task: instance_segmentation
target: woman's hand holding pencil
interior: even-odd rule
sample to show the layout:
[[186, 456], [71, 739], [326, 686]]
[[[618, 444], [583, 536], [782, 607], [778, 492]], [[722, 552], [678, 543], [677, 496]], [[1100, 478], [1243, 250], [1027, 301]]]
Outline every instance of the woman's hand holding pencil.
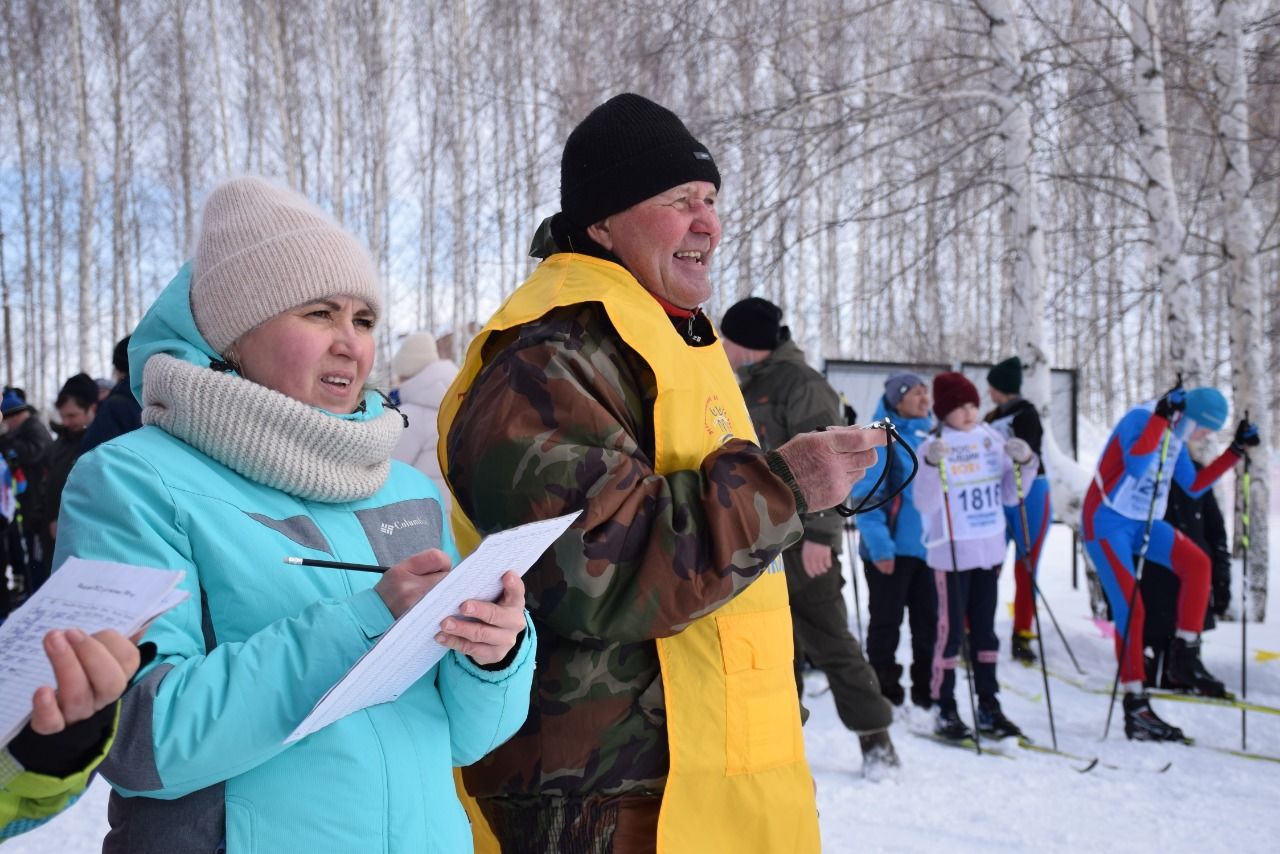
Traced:
[[[460, 614], [444, 620], [436, 637], [438, 643], [467, 656], [481, 666], [496, 665], [504, 660], [524, 630], [525, 587], [518, 573], [509, 571], [502, 578], [502, 592], [496, 602], [468, 600], [461, 604]], [[399, 618], [440, 582], [451, 567], [450, 559], [441, 550], [432, 549], [417, 554], [391, 567], [292, 557], [285, 557], [286, 564], [382, 573], [382, 577], [374, 587], [395, 618]]]
[[411, 608], [428, 592], [441, 582], [451, 567], [451, 561], [445, 553], [437, 549], [431, 549], [416, 554], [388, 568], [374, 588], [397, 620], [403, 613]]

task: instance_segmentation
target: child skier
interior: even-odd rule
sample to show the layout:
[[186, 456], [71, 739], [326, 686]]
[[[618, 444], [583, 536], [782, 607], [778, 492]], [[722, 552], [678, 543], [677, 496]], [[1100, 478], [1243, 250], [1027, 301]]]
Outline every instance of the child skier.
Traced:
[[1038, 660], [1032, 649], [1035, 581], [1044, 540], [1052, 521], [1049, 483], [1044, 468], [1041, 447], [1043, 428], [1036, 407], [1020, 395], [1022, 380], [1022, 363], [1016, 355], [999, 363], [988, 372], [989, 396], [996, 406], [985, 418], [986, 422], [1006, 439], [1017, 438], [1026, 442], [1041, 462], [1041, 473], [1030, 482], [1024, 481], [1026, 492], [1023, 497], [1026, 513], [1024, 517], [1018, 504], [1006, 505], [1007, 538], [1015, 544], [1014, 580], [1015, 584], [1013, 624], [1011, 651], [1013, 659], [1032, 665]]
[[979, 397], [976, 387], [960, 373], [940, 373], [933, 381], [934, 410], [939, 420], [938, 434], [922, 443], [921, 456], [927, 465], [922, 468], [915, 487], [916, 504], [924, 521], [928, 565], [933, 569], [938, 598], [938, 626], [931, 680], [931, 692], [938, 709], [934, 732], [942, 738], [960, 741], [973, 735], [958, 715], [955, 697], [955, 667], [964, 642], [966, 622], [970, 660], [979, 701], [976, 725], [979, 733], [998, 738], [1021, 735], [1021, 730], [1004, 716], [998, 701], [996, 667], [999, 645], [994, 629], [998, 578], [1006, 550], [1003, 505], [1016, 502], [1013, 464], [1021, 466], [1024, 479], [1035, 477], [1039, 462], [1027, 442], [1017, 438], [1005, 439], [978, 418]]
[[1192, 498], [1202, 494], [1243, 457], [1245, 447], [1259, 444], [1257, 426], [1241, 419], [1231, 445], [1216, 459], [1197, 473], [1185, 445], [1225, 426], [1229, 411], [1227, 400], [1218, 390], [1206, 386], [1188, 391], [1178, 386], [1156, 401], [1143, 403], [1127, 412], [1110, 435], [1085, 498], [1082, 514], [1084, 545], [1108, 598], [1116, 630], [1116, 649], [1120, 664], [1120, 689], [1124, 691], [1125, 733], [1130, 740], [1183, 740], [1183, 732], [1156, 716], [1144, 691], [1144, 612], [1141, 597], [1131, 597], [1137, 558], [1146, 546], [1145, 560], [1174, 569], [1180, 580], [1176, 636], [1165, 665], [1166, 678], [1175, 686], [1210, 696], [1224, 696], [1224, 686], [1201, 663], [1199, 648], [1211, 583], [1211, 560], [1198, 546], [1164, 520], [1170, 484], [1175, 479]]

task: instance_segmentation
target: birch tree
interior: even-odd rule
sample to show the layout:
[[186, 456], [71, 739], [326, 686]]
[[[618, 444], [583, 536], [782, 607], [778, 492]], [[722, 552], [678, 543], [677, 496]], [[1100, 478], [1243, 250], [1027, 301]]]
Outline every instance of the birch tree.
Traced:
[[[1265, 374], [1280, 367], [1280, 181], [1280, 42], [1272, 25], [1278, 0], [1236, 0], [1247, 49], [1249, 134], [1236, 134], [1252, 162], [1253, 248], [1260, 298], [1214, 299], [1231, 277], [1222, 226], [1230, 218], [1218, 168], [1223, 150], [1211, 63], [1218, 6], [1208, 2], [1155, 5], [1126, 0], [944, 0], [938, 4], [903, 0], [633, 0], [612, 9], [582, 0], [537, 0], [514, 6], [485, 0], [421, 7], [395, 0], [299, 4], [293, 0], [98, 0], [59, 4], [2, 0], [0, 194], [13, 329], [7, 372], [45, 402], [71, 369], [105, 368], [112, 325], [122, 332], [181, 264], [200, 195], [225, 174], [247, 170], [291, 181], [372, 245], [387, 292], [386, 345], [416, 326], [441, 334], [480, 319], [524, 275], [529, 233], [556, 206], [559, 155], [568, 132], [592, 107], [619, 91], [636, 90], [673, 109], [714, 152], [724, 178], [724, 229], [710, 313], [751, 292], [781, 303], [811, 357], [984, 362], [1018, 351], [1027, 365], [1027, 396], [1044, 405], [1048, 363], [1079, 369], [1082, 413], [1102, 426], [1173, 380], [1166, 344], [1187, 344], [1205, 383], [1222, 382], [1244, 351], [1261, 356]], [[1201, 328], [1189, 337], [1161, 318], [1180, 293]], [[1254, 346], [1232, 341], [1231, 312], [1255, 305]], [[1250, 390], [1248, 407], [1277, 412], [1269, 385]], [[1155, 92], [1156, 119], [1138, 105], [1138, 83]], [[1071, 502], [1057, 496], [1064, 518], [1075, 518]]]
[[[1139, 163], [1145, 178], [1145, 200], [1151, 227], [1153, 264], [1163, 303], [1165, 326], [1162, 336], [1168, 371], [1180, 373], [1187, 384], [1194, 385], [1205, 380], [1202, 337], [1195, 294], [1183, 249], [1186, 231], [1180, 211], [1171, 159], [1164, 70], [1155, 0], [1129, 0]], [[1168, 376], [1169, 385], [1175, 377]]]
[[[1264, 337], [1262, 322], [1263, 296], [1256, 254], [1259, 243], [1259, 230], [1252, 197], [1254, 186], [1248, 143], [1250, 137], [1245, 60], [1245, 34], [1238, 0], [1217, 0], [1214, 66], [1218, 113], [1217, 131], [1223, 157], [1219, 186], [1225, 213], [1221, 242], [1230, 320], [1231, 379], [1236, 410], [1259, 420], [1267, 410], [1267, 373], [1263, 367]], [[1253, 477], [1249, 498], [1251, 522], [1248, 552], [1249, 576], [1242, 579], [1249, 605], [1247, 619], [1257, 622], [1265, 620], [1269, 555], [1269, 455], [1264, 445], [1252, 452], [1258, 464], [1258, 476]], [[1242, 556], [1243, 490], [1236, 490], [1236, 556]]]
[[78, 0], [70, 4], [72, 31], [71, 49], [81, 190], [78, 238], [78, 321], [80, 331], [77, 356], [77, 370], [85, 370], [91, 363], [90, 347], [92, 340], [89, 331], [93, 326], [94, 291], [93, 286], [94, 235], [96, 194], [96, 164], [91, 145], [92, 126], [89, 111], [88, 74], [85, 64], [83, 27]]

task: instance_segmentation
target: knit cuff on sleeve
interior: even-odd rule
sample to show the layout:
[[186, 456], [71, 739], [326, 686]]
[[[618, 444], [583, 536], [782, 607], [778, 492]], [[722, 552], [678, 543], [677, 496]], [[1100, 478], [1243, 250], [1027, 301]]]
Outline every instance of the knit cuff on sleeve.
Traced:
[[771, 472], [781, 480], [791, 491], [795, 499], [797, 513], [804, 514], [808, 510], [806, 501], [789, 467], [781, 455], [774, 451], [767, 451], [766, 456], [766, 461]]

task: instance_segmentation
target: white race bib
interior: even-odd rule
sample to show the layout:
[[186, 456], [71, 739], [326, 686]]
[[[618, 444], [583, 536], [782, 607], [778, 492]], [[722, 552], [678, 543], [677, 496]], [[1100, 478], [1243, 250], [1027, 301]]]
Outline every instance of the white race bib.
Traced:
[[[1160, 450], [1164, 440], [1163, 433], [1155, 453], [1150, 455], [1146, 469], [1139, 477], [1125, 475], [1115, 493], [1107, 503], [1116, 512], [1130, 519], [1145, 521], [1153, 510], [1152, 497], [1156, 484], [1157, 471], [1160, 467]], [[1169, 436], [1169, 445], [1155, 499], [1153, 519], [1162, 519], [1165, 515], [1174, 467], [1185, 442], [1175, 429]], [[1154, 412], [1154, 405], [1149, 402], [1142, 407]]]
[[944, 427], [941, 439], [949, 447], [945, 463], [948, 489], [952, 535], [955, 540], [974, 540], [1003, 535], [1006, 523], [1003, 508], [1001, 489], [1003, 470], [1003, 442], [998, 434], [985, 425], [979, 425], [967, 433]]

